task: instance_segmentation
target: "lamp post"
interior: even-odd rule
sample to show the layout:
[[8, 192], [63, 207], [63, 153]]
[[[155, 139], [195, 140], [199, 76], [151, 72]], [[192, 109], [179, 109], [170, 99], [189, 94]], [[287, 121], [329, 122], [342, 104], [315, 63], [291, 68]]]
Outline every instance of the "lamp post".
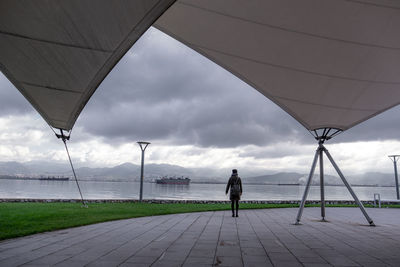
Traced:
[[140, 191], [139, 202], [142, 202], [143, 196], [143, 189], [144, 171], [144, 154], [145, 150], [150, 143], [148, 142], [140, 141], [136, 143], [138, 143], [140, 147], [142, 152], [141, 161], [141, 170], [140, 187]]
[[398, 200], [400, 199], [399, 190], [398, 178], [397, 171], [397, 162], [400, 156], [400, 155], [389, 155], [388, 157], [393, 161], [394, 165], [395, 178], [395, 182], [397, 198]]

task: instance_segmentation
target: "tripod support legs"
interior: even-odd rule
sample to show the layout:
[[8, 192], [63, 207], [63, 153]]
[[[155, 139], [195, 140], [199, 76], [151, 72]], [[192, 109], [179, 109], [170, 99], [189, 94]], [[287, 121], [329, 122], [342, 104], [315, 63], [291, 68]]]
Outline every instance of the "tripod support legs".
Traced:
[[374, 222], [369, 216], [366, 211], [363, 205], [358, 198], [347, 181], [339, 168], [333, 159], [328, 150], [324, 147], [321, 141], [317, 150], [315, 154], [310, 173], [307, 181], [306, 186], [298, 212], [295, 224], [299, 226], [302, 215], [306, 200], [311, 184], [312, 179], [315, 169], [318, 158], [320, 159], [320, 176], [321, 198], [321, 213], [322, 221], [325, 221], [325, 202], [324, 189], [323, 156], [323, 152], [324, 152], [340, 177], [356, 203], [359, 207], [368, 222], [371, 226], [375, 226]]

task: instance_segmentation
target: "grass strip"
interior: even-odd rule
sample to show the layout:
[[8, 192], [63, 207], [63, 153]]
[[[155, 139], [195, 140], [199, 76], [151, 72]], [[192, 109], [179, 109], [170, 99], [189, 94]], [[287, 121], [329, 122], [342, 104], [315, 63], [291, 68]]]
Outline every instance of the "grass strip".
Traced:
[[[115, 220], [148, 216], [193, 212], [230, 210], [230, 204], [196, 204], [188, 203], [182, 204], [178, 203], [174, 204], [131, 203], [97, 203], [89, 204], [89, 208], [83, 208], [80, 203], [31, 203], [0, 203], [0, 240], [24, 236], [42, 232], [51, 231], [102, 222]], [[298, 204], [256, 204], [240, 203], [240, 209], [258, 209], [298, 207]], [[327, 205], [327, 207], [349, 207], [354, 205]], [[316, 207], [320, 205], [305, 205], [311, 207]], [[400, 208], [400, 205], [393, 205], [389, 206]]]

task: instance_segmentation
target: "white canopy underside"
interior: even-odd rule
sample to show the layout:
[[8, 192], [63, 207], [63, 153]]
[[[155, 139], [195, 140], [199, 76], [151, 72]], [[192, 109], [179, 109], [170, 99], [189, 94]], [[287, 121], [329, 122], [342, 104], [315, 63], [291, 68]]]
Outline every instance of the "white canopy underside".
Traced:
[[183, 0], [175, 3], [156, 23], [156, 27], [186, 44], [228, 70], [248, 83], [289, 113], [309, 130], [328, 127], [345, 130], [399, 103], [400, 97], [400, 3], [395, 1], [303, 0], [299, 1], [279, 0], [273, 1], [261, 0], [245, 1]]
[[87, 102], [102, 81], [120, 59], [136, 41], [175, 0], [97, 0], [93, 1], [87, 0], [52, 1], [40, 0], [23, 1], [5, 0], [0, 0], [0, 68], [5, 75], [20, 91], [52, 127], [61, 129], [70, 130]]
[[[345, 130], [400, 103], [400, 3], [396, 1], [362, 0], [270, 0], [178, 0], [155, 23], [156, 27], [197, 51], [242, 79], [284, 109], [309, 130], [321, 128], [334, 128]], [[52, 127], [70, 130], [83, 107], [100, 83], [120, 58], [154, 21], [169, 7], [173, 0], [110, 1], [73, 1], [0, 1], [0, 68], [4, 73], [41, 114]]]

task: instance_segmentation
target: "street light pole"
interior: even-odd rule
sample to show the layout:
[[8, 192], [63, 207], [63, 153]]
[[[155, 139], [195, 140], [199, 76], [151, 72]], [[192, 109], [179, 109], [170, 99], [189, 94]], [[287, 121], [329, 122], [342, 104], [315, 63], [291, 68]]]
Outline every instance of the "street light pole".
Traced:
[[396, 192], [397, 196], [398, 201], [400, 199], [399, 190], [398, 178], [397, 169], [397, 162], [400, 156], [400, 155], [389, 155], [391, 156], [387, 156], [393, 161], [394, 165], [395, 179]]
[[141, 170], [140, 187], [140, 193], [139, 202], [142, 202], [143, 196], [143, 189], [144, 171], [144, 154], [145, 150], [150, 143], [148, 142], [147, 142], [140, 141], [136, 143], [138, 143], [140, 147], [142, 152], [141, 161]]

